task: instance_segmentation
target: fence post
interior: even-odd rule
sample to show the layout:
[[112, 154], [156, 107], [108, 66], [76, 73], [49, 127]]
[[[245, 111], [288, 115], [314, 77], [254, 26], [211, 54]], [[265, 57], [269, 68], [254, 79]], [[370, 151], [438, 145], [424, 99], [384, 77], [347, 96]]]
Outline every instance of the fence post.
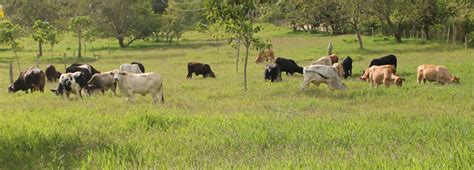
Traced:
[[334, 54], [332, 53], [333, 51], [333, 46], [331, 42], [329, 42], [327, 51], [328, 55]]

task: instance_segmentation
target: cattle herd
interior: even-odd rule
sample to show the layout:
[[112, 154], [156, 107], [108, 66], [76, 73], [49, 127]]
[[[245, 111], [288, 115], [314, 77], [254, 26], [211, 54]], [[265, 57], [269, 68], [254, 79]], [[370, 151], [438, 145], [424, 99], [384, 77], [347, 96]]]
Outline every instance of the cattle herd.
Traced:
[[[19, 78], [9, 86], [8, 91], [12, 93], [22, 90], [28, 93], [28, 89], [32, 92], [37, 91], [44, 92], [45, 81], [54, 82], [58, 81], [57, 87], [51, 90], [54, 94], [70, 98], [70, 94], [75, 94], [76, 98], [85, 95], [91, 95], [94, 91], [99, 91], [103, 94], [110, 89], [116, 96], [116, 89], [118, 88], [123, 96], [130, 102], [134, 102], [134, 94], [151, 95], [153, 103], [159, 101], [164, 102], [163, 85], [163, 81], [160, 74], [151, 72], [146, 73], [144, 65], [138, 62], [133, 62], [129, 64], [122, 64], [118, 69], [102, 73], [88, 64], [73, 64], [66, 68], [66, 73], [59, 73], [53, 65], [48, 65], [45, 72], [36, 67], [30, 67], [25, 71], [21, 72]], [[281, 72], [286, 72], [286, 75], [292, 75], [295, 73], [303, 74], [303, 82], [300, 87], [301, 91], [311, 83], [318, 86], [322, 83], [327, 84], [329, 88], [339, 90], [347, 88], [342, 80], [352, 76], [352, 64], [353, 60], [351, 57], [347, 57], [340, 63], [337, 55], [331, 55], [322, 57], [305, 67], [298, 66], [294, 60], [279, 57], [275, 58], [273, 50], [266, 50], [259, 53], [256, 59], [256, 63], [267, 63], [264, 73], [264, 77], [265, 81], [277, 82], [282, 80]], [[397, 59], [395, 55], [388, 55], [383, 57], [372, 60], [359, 78], [370, 83], [371, 87], [377, 87], [382, 84], [388, 87], [393, 84], [401, 87], [405, 79], [396, 74], [397, 64]], [[450, 74], [447, 68], [443, 66], [424, 64], [417, 67], [417, 84], [428, 81], [442, 84], [459, 83], [459, 78]], [[209, 77], [216, 78], [215, 74], [211, 69], [210, 65], [196, 62], [189, 62], [187, 65], [188, 71], [187, 78], [191, 80], [193, 73], [197, 76], [201, 75], [205, 78]]]

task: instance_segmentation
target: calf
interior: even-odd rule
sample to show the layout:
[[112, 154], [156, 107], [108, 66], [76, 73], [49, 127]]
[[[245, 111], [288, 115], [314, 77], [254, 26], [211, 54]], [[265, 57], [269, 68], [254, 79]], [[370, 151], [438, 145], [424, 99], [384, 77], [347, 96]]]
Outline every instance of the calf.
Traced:
[[346, 79], [350, 76], [352, 76], [352, 64], [353, 60], [349, 55], [347, 58], [343, 60], [342, 64], [344, 72], [344, 78]]
[[272, 63], [274, 61], [275, 57], [274, 53], [272, 49], [268, 49], [270, 50], [264, 50], [260, 51], [256, 58], [255, 63], [260, 64], [258, 63], [268, 62]]
[[193, 72], [196, 76], [203, 75], [204, 78], [211, 77], [211, 78], [215, 78], [215, 74], [214, 73], [211, 69], [211, 67], [207, 64], [200, 63], [194, 62], [190, 62], [187, 64], [188, 70], [187, 78], [189, 79], [193, 78], [192, 77]]
[[145, 68], [143, 64], [138, 62], [133, 62], [130, 64], [137, 64], [139, 67], [142, 73], [145, 73]]
[[305, 67], [303, 73], [304, 77], [304, 81], [301, 85], [300, 90], [302, 90], [307, 87], [310, 83], [312, 83], [319, 87], [320, 84], [323, 83], [327, 84], [330, 89], [345, 89], [347, 88], [342, 82], [338, 75], [336, 68], [332, 67], [333, 66], [317, 65], [312, 65]]
[[281, 74], [281, 70], [279, 65], [274, 63], [267, 65], [264, 75], [265, 81], [271, 80], [271, 82], [273, 82], [282, 81]]
[[376, 65], [376, 66], [385, 65], [393, 65], [395, 69], [396, 72], [397, 66], [397, 59], [395, 55], [389, 55], [375, 59], [373, 59], [370, 63], [369, 67]]
[[143, 73], [138, 64], [122, 64], [119, 69], [121, 71], [125, 71], [131, 73]]
[[103, 73], [100, 73], [93, 75], [91, 79], [88, 81], [88, 85], [87, 87], [88, 93], [95, 90], [100, 90], [102, 93], [103, 94], [109, 89], [111, 89], [114, 95], [116, 95], [116, 88], [117, 84], [115, 81], [113, 72], [107, 72]]
[[386, 87], [388, 87], [392, 84], [394, 84], [400, 87], [402, 86], [402, 83], [406, 80], [395, 74], [395, 70], [394, 67], [374, 67], [373, 69], [369, 70], [369, 83], [370, 81], [372, 87], [377, 87], [381, 84], [385, 84]]
[[426, 81], [435, 82], [435, 81], [442, 85], [447, 84], [455, 83], [459, 84], [460, 80], [461, 79], [455, 76], [454, 76], [450, 73], [449, 72], [447, 68], [443, 66], [429, 65], [420, 65], [417, 69], [417, 80], [418, 84], [421, 84], [421, 82], [426, 83]]
[[[73, 64], [67, 68], [66, 69], [66, 73], [75, 73], [74, 76], [75, 82], [80, 86], [80, 90], [78, 91], [82, 92], [82, 89], [86, 89], [88, 85], [87, 82], [91, 79], [94, 74], [100, 73], [99, 71], [94, 68], [90, 65], [84, 64]], [[79, 93], [81, 97], [83, 96], [81, 95], [83, 94]], [[76, 73], [78, 72], [80, 72], [81, 73]]]
[[116, 70], [110, 73], [114, 75], [114, 79], [118, 82], [118, 87], [122, 94], [126, 98], [128, 102], [134, 102], [134, 94], [136, 93], [144, 95], [150, 93], [152, 97], [153, 103], [157, 103], [159, 95], [161, 102], [164, 102], [163, 88], [161, 75], [157, 73], [148, 73], [136, 74], [132, 73], [122, 72]]
[[8, 90], [10, 93], [14, 93], [20, 90], [25, 91], [27, 94], [29, 89], [32, 92], [39, 90], [40, 92], [44, 92], [45, 80], [45, 76], [44, 72], [40, 69], [36, 67], [30, 67], [25, 71], [21, 72], [18, 78], [14, 83], [9, 86]]
[[290, 59], [287, 59], [279, 57], [279, 58], [276, 59], [275, 63], [280, 67], [281, 71], [285, 71], [287, 75], [290, 74], [292, 75], [296, 72], [302, 74], [303, 74], [303, 68], [297, 65], [295, 61]]
[[53, 66], [55, 65], [48, 65], [45, 71], [47, 80], [51, 82], [54, 82], [58, 80], [61, 75], [61, 73], [55, 70], [57, 69]]

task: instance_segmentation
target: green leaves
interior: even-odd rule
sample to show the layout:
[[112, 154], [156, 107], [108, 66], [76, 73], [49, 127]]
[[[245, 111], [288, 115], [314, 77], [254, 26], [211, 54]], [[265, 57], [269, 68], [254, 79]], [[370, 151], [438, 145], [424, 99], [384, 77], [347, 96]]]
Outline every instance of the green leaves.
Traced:
[[43, 43], [44, 42], [48, 42], [52, 45], [59, 43], [57, 37], [58, 31], [54, 28], [55, 27], [48, 22], [46, 22], [39, 20], [37, 20], [33, 26], [32, 29], [33, 33], [32, 36], [35, 41]]
[[0, 43], [4, 43], [5, 44], [10, 45], [13, 50], [17, 50], [19, 48], [19, 44], [17, 41], [17, 39], [21, 37], [22, 33], [22, 27], [18, 24], [13, 24], [11, 21], [7, 20], [3, 20], [1, 21], [0, 22]]

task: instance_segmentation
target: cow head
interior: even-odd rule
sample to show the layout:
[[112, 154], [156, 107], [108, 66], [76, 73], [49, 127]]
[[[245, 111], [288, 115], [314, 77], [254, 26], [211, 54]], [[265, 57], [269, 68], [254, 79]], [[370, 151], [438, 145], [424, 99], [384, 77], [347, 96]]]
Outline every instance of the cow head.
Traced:
[[459, 78], [455, 76], [454, 76], [451, 81], [453, 83], [460, 84], [460, 78]]
[[401, 87], [403, 83], [405, 80], [405, 79], [400, 77], [396, 77], [394, 80], [394, 82], [397, 86]]
[[215, 74], [212, 72], [210, 73], [209, 73], [206, 75], [212, 78], [216, 78]]
[[123, 72], [118, 70], [113, 70], [115, 71], [111, 71], [109, 74], [113, 75], [114, 80], [117, 81], [119, 81], [123, 78], [122, 77], [128, 74], [127, 72]]
[[8, 90], [9, 93], [14, 93], [18, 90], [14, 87], [14, 84], [10, 84], [12, 85], [9, 85]]

